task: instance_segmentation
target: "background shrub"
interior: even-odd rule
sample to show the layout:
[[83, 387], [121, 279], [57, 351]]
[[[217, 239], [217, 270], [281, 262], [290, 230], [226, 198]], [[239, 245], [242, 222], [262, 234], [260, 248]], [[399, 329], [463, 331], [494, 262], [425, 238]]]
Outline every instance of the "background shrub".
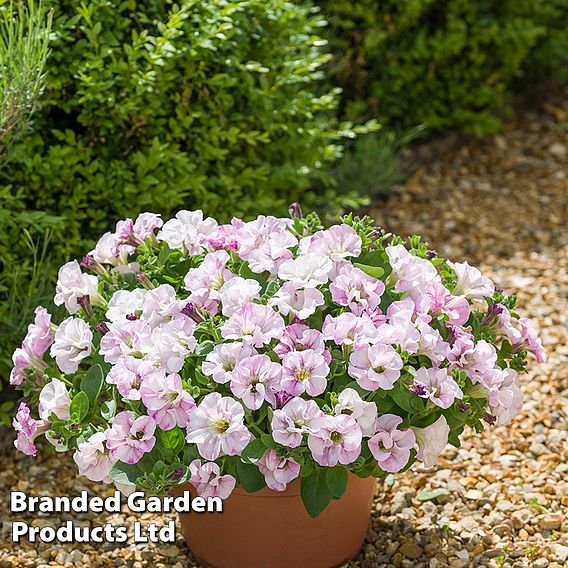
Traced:
[[[221, 219], [267, 211], [284, 214], [288, 202], [301, 198], [309, 201], [308, 187], [340, 153], [339, 137], [334, 115], [338, 92], [321, 86], [322, 65], [329, 61], [318, 33], [323, 21], [306, 6], [280, 0], [224, 0], [171, 2], [154, 0], [45, 0], [46, 6], [54, 10], [51, 50], [47, 71], [47, 86], [40, 111], [34, 116], [33, 131], [12, 148], [10, 160], [0, 173], [0, 269], [0, 352], [3, 364], [0, 370], [5, 377], [20, 324], [30, 319], [23, 299], [53, 287], [53, 272], [44, 275], [46, 265], [58, 266], [67, 258], [90, 251], [94, 239], [110, 228], [118, 218], [133, 216], [145, 209], [169, 214], [180, 207], [199, 208]], [[42, 275], [30, 285], [36, 259], [49, 238], [48, 257], [41, 267]]]
[[[318, 0], [330, 25], [329, 35], [335, 56], [331, 69], [337, 83], [344, 89], [345, 99], [344, 114], [349, 118], [376, 116], [383, 122], [400, 128], [425, 124], [429, 131], [455, 129], [478, 134], [495, 131], [500, 123], [499, 118], [508, 101], [510, 83], [521, 71], [521, 66], [539, 39], [548, 37], [558, 47], [559, 38], [547, 32], [547, 27], [553, 27], [558, 18], [546, 0], [405, 0]], [[568, 7], [568, 0], [553, 0], [558, 10]]]

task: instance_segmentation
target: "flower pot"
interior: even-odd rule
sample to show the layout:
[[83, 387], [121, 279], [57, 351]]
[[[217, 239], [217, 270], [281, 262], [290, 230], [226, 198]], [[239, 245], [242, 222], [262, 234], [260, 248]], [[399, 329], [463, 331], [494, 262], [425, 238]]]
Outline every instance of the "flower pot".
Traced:
[[[357, 555], [362, 545], [367, 530], [374, 493], [375, 478], [360, 479], [351, 473], [345, 496], [338, 500], [333, 500], [317, 518], [309, 518], [301, 499], [299, 481], [291, 483], [283, 493], [265, 489], [251, 495], [238, 487], [225, 502], [223, 513], [180, 513], [181, 528], [187, 544], [192, 552], [204, 565], [216, 568], [287, 568], [291, 567], [332, 568]], [[174, 494], [179, 495], [188, 488], [195, 495], [192, 486], [188, 484], [175, 487]]]

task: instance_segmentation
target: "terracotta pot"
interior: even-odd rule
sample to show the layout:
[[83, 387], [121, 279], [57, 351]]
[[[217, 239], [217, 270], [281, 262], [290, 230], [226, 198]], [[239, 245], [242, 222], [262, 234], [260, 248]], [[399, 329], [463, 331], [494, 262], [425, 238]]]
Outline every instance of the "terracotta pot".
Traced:
[[[357, 555], [366, 535], [375, 488], [375, 478], [360, 479], [351, 473], [346, 495], [339, 500], [333, 500], [320, 516], [312, 520], [306, 512], [300, 496], [300, 481], [293, 482], [283, 493], [266, 489], [250, 495], [238, 487], [224, 503], [223, 513], [182, 513], [180, 518], [183, 535], [191, 551], [202, 564], [216, 568], [332, 568]], [[190, 484], [175, 487], [174, 494], [179, 495], [185, 490], [190, 490], [195, 494]]]

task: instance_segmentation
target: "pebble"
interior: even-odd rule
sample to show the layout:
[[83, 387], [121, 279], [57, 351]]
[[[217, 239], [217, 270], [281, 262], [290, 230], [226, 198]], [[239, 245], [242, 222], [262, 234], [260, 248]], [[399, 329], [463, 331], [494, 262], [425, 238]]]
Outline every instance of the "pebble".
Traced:
[[423, 553], [423, 549], [412, 541], [406, 541], [400, 546], [399, 550], [401, 554], [410, 559], [417, 559], [421, 557]]
[[550, 514], [545, 514], [539, 517], [539, 526], [543, 529], [548, 529], [550, 530], [555, 529], [559, 529], [562, 525], [564, 518], [561, 513], [548, 513]]
[[560, 562], [564, 562], [568, 560], [568, 546], [565, 546], [560, 544], [556, 544], [553, 548], [554, 559]]

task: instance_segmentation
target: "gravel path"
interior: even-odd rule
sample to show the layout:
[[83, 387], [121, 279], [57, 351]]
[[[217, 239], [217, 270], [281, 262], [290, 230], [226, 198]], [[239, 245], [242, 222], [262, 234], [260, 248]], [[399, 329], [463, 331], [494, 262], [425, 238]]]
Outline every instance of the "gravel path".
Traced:
[[[568, 190], [568, 101], [558, 96], [537, 112], [524, 112], [497, 137], [465, 144], [413, 175], [404, 188], [395, 194], [383, 208], [372, 213], [380, 224], [400, 234], [422, 233], [442, 255], [477, 262], [505, 290], [518, 292], [523, 314], [536, 318], [550, 357], [545, 365], [532, 365], [532, 373], [524, 380], [525, 410], [510, 427], [490, 429], [480, 437], [468, 436], [460, 449], [447, 449], [438, 469], [428, 471], [417, 468], [399, 477], [390, 477], [378, 486], [373, 518], [362, 555], [349, 566], [364, 568], [422, 568], [484, 566], [559, 568], [568, 564]], [[36, 526], [53, 526], [73, 518], [75, 522], [130, 525], [134, 521], [166, 523], [171, 515], [133, 514], [123, 510], [122, 514], [41, 516], [1, 516], [0, 521], [0, 568], [127, 566], [133, 568], [196, 567], [180, 536], [176, 544], [162, 545], [21, 545], [16, 548], [9, 540], [12, 520], [29, 520]], [[7, 511], [9, 490], [37, 491], [40, 495], [75, 495], [84, 488], [103, 495], [101, 488], [77, 476], [70, 456], [53, 456], [36, 460], [19, 455], [14, 462], [14, 454], [9, 447], [0, 457], [0, 511]]]

